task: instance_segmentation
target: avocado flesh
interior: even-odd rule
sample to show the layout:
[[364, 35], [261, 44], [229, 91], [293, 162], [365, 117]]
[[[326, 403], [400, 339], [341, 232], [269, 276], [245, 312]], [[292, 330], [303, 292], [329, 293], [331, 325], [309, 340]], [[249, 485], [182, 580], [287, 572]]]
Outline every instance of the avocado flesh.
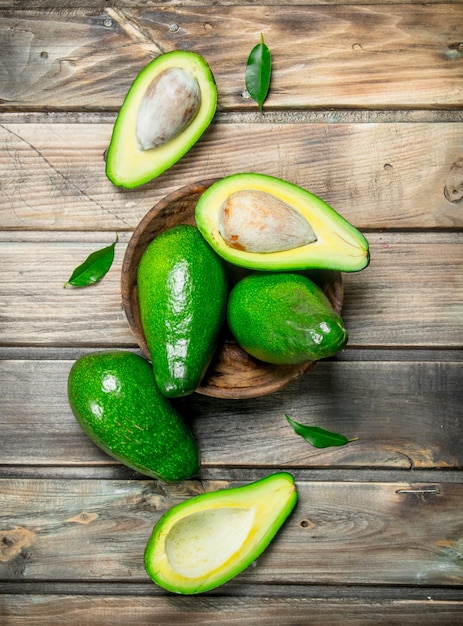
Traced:
[[[160, 55], [143, 68], [132, 84], [125, 98], [114, 125], [111, 139], [106, 158], [106, 174], [113, 184], [127, 188], [133, 188], [144, 184], [158, 176], [179, 160], [197, 141], [212, 121], [217, 106], [217, 89], [213, 75], [205, 60], [196, 53], [188, 51], [172, 51]], [[184, 128], [163, 143], [150, 149], [144, 149], [137, 138], [137, 119], [146, 94], [157, 77], [173, 69], [178, 69], [190, 75], [193, 81], [199, 86], [200, 98], [199, 107]], [[170, 109], [172, 102], [166, 97], [165, 108]]]
[[181, 594], [197, 594], [217, 587], [227, 582], [240, 573], [259, 557], [273, 539], [295, 506], [298, 497], [293, 476], [285, 472], [277, 472], [248, 485], [201, 494], [175, 506], [162, 516], [155, 526], [146, 547], [144, 559], [147, 573], [156, 584], [169, 591]]
[[[207, 241], [224, 259], [233, 264], [250, 269], [274, 271], [286, 271], [310, 269], [326, 269], [347, 272], [353, 272], [361, 270], [369, 264], [369, 245], [363, 234], [319, 197], [300, 187], [291, 183], [271, 176], [255, 173], [240, 173], [226, 177], [211, 185], [201, 196], [196, 206], [195, 217], [198, 228]], [[307, 244], [286, 250], [270, 251], [263, 253], [240, 249], [227, 244], [221, 233], [222, 211], [230, 195], [247, 190], [267, 193], [297, 212], [307, 220], [314, 234], [313, 238]]]
[[247, 352], [261, 361], [280, 365], [301, 363], [318, 360], [332, 356], [346, 345], [348, 336], [341, 317], [335, 313], [328, 298], [314, 282], [300, 274], [282, 273], [255, 273], [244, 278], [233, 287], [229, 297], [227, 314], [229, 327], [238, 344]]
[[151, 366], [146, 360], [136, 354], [123, 351], [109, 351], [84, 355], [75, 361], [70, 371], [68, 379], [68, 395], [70, 406], [77, 421], [89, 438], [108, 455], [142, 474], [168, 482], [192, 478], [199, 471], [199, 454], [197, 445], [190, 430], [177, 411], [156, 387]]
[[149, 350], [157, 386], [164, 395], [171, 398], [185, 396], [194, 392], [200, 384], [216, 349], [220, 331], [225, 321], [228, 292], [228, 283], [223, 261], [208, 244], [193, 225], [181, 224], [164, 231], [152, 240], [142, 255], [137, 272], [138, 296], [141, 323]]

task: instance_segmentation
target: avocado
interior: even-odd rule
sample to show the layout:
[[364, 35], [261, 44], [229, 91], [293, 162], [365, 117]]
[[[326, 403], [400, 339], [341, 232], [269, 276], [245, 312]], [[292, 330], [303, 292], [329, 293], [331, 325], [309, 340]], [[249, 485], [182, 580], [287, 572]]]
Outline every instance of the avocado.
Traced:
[[161, 54], [143, 68], [131, 85], [117, 116], [106, 158], [106, 175], [115, 185], [130, 188], [142, 185], [158, 176], [175, 163], [194, 145], [212, 121], [217, 106], [217, 89], [213, 75], [206, 61], [195, 52], [178, 50]]
[[261, 361], [276, 364], [294, 364], [322, 359], [333, 355], [346, 345], [348, 336], [341, 317], [334, 311], [330, 302], [321, 289], [305, 275], [293, 273], [255, 273], [247, 276], [238, 282], [232, 289], [229, 297], [227, 314], [229, 327], [238, 344], [247, 352]]
[[255, 173], [242, 173], [228, 176], [212, 184], [201, 196], [196, 206], [195, 217], [198, 229], [218, 254], [231, 263], [248, 269], [274, 271], [286, 271], [310, 269], [325, 269], [352, 272], [365, 268], [369, 262], [369, 248], [367, 240], [358, 230], [319, 197], [294, 184], [271, 176]]
[[148, 361], [134, 353], [122, 351], [108, 351], [83, 355], [74, 362], [68, 377], [68, 396], [70, 405], [76, 420], [91, 440], [105, 452], [123, 464], [142, 474], [168, 482], [191, 478], [199, 471], [199, 455], [197, 446], [190, 430], [170, 401], [161, 394], [155, 384], [152, 369]]
[[198, 388], [215, 351], [220, 331], [225, 321], [228, 292], [228, 281], [223, 261], [206, 242], [194, 225], [180, 224], [164, 231], [152, 240], [142, 255], [137, 272], [138, 297], [141, 323], [149, 350], [156, 382], [162, 393], [170, 398], [188, 395]]
[[180, 594], [197, 594], [217, 587], [227, 582], [241, 572], [260, 556], [273, 539], [295, 506], [297, 499], [297, 492], [293, 476], [285, 472], [277, 472], [247, 485], [201, 494], [174, 506], [161, 517], [154, 527], [144, 553], [145, 568], [150, 578], [163, 589]]

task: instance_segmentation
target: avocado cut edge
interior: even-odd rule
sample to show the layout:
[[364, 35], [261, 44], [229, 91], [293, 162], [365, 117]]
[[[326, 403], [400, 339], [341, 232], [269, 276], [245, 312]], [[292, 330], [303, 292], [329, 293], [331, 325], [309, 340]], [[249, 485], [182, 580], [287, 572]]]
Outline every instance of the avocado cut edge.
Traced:
[[[364, 235], [354, 226], [323, 200], [314, 194], [288, 181], [271, 176], [254, 172], [232, 174], [217, 181], [206, 190], [199, 199], [195, 211], [195, 217], [198, 228], [210, 245], [226, 260], [232, 264], [250, 269], [269, 271], [285, 271], [311, 269], [326, 269], [347, 272], [355, 272], [364, 269], [370, 263], [369, 245]], [[273, 196], [297, 211], [308, 221], [316, 236], [315, 241], [289, 250], [261, 253], [244, 250], [227, 245], [220, 231], [221, 215], [222, 208], [231, 194], [247, 189], [260, 191]]]
[[[128, 90], [115, 122], [106, 156], [106, 175], [114, 185], [127, 188], [134, 188], [145, 184], [161, 174], [184, 156], [200, 138], [214, 117], [217, 105], [217, 88], [213, 74], [205, 59], [195, 52], [175, 50], [160, 55], [146, 65], [139, 73]], [[190, 123], [176, 136], [160, 146], [147, 150], [139, 149], [136, 137], [136, 120], [140, 105], [146, 92], [153, 80], [163, 72], [172, 68], [180, 68], [191, 73], [198, 82], [201, 94], [201, 100], [198, 111]]]
[[294, 477], [288, 472], [280, 471], [245, 485], [201, 494], [174, 506], [161, 517], [155, 525], [144, 552], [145, 569], [151, 580], [166, 590], [180, 594], [197, 594], [213, 589], [229, 581], [245, 569], [262, 554], [274, 538], [294, 508], [298, 498]]

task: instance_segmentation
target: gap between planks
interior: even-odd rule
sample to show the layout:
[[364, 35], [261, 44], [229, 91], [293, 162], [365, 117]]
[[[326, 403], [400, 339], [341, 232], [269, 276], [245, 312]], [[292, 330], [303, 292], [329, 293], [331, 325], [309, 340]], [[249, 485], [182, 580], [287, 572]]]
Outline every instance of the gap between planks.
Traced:
[[[296, 109], [284, 111], [279, 111], [267, 109], [263, 113], [252, 111], [239, 111], [217, 112], [214, 117], [212, 123], [229, 124], [339, 124], [402, 123], [463, 123], [463, 108], [440, 110], [414, 109], [349, 109], [332, 107], [328, 109]], [[13, 112], [0, 111], [0, 124], [114, 124], [118, 111], [84, 111], [80, 110], [72, 111], [20, 111], [16, 108]]]
[[[297, 482], [354, 483], [397, 484], [397, 492], [404, 497], [413, 497], [420, 494], [439, 497], [440, 492], [439, 485], [458, 484], [463, 483], [463, 470], [413, 469], [347, 468], [324, 468], [316, 469], [294, 468], [285, 466], [279, 469], [292, 473]], [[146, 481], [150, 479], [112, 460], [104, 464], [85, 463], [66, 466], [49, 464], [45, 465], [0, 465], [0, 480], [68, 480], [87, 481], [91, 480], [122, 481]], [[205, 466], [201, 468], [202, 478], [184, 482], [207, 481], [231, 481], [245, 484], [268, 475], [270, 467], [239, 467], [223, 466], [219, 467]]]

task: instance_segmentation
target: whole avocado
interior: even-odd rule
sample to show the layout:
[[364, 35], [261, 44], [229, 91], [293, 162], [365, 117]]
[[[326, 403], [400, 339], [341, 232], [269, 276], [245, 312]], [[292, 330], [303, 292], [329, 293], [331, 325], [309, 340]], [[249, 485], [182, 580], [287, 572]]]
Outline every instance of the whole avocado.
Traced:
[[225, 320], [228, 291], [228, 282], [223, 262], [193, 225], [181, 224], [165, 231], [152, 240], [142, 255], [137, 272], [138, 296], [141, 322], [150, 354], [156, 383], [163, 394], [172, 398], [192, 394], [200, 384], [217, 346], [218, 337]]
[[231, 331], [240, 346], [254, 357], [265, 362], [276, 364], [296, 364], [311, 360], [319, 360], [333, 355], [346, 344], [348, 336], [341, 317], [334, 311], [328, 298], [314, 282], [302, 274], [282, 273], [255, 273], [244, 278], [235, 285], [230, 294], [228, 305], [228, 322]]
[[146, 360], [136, 354], [122, 351], [109, 351], [83, 355], [73, 365], [68, 376], [68, 399], [76, 420], [92, 441], [106, 453], [127, 466], [145, 475], [169, 482], [191, 478], [199, 471], [199, 452], [191, 431], [177, 411], [158, 389], [155, 383], [151, 366]]

